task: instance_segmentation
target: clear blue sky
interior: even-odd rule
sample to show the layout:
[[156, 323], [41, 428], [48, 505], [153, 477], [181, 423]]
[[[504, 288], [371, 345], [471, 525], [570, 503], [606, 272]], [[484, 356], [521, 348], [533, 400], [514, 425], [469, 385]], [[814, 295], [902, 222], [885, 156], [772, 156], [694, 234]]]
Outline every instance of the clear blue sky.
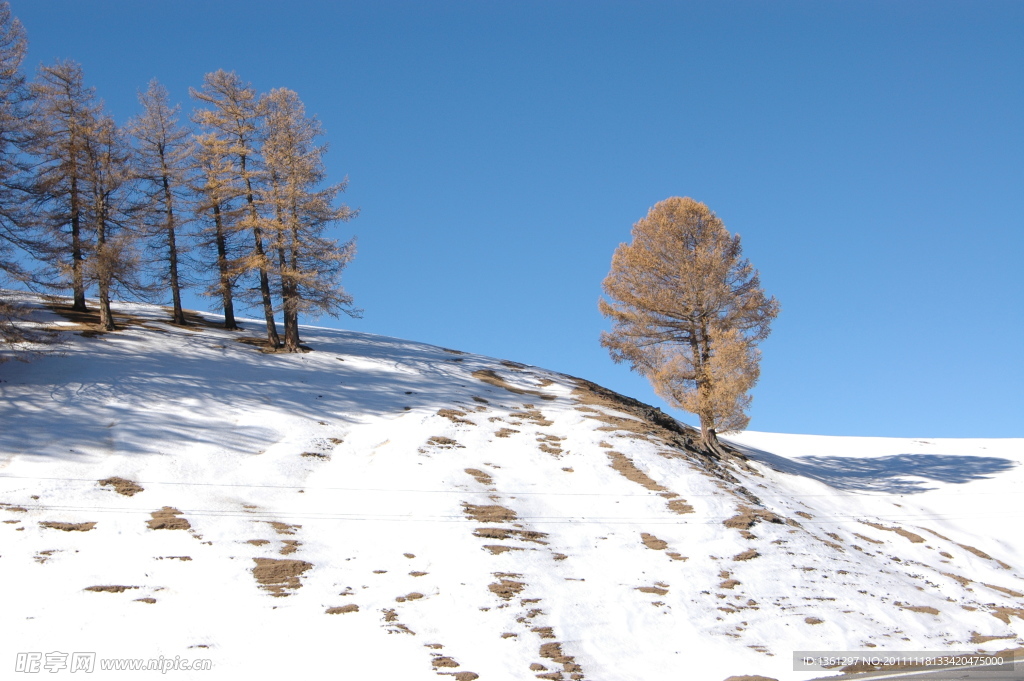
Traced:
[[189, 111], [188, 89], [216, 68], [234, 70], [261, 90], [291, 87], [323, 122], [331, 145], [327, 163], [334, 179], [350, 176], [347, 202], [363, 212], [337, 236], [358, 235], [360, 251], [345, 280], [366, 316], [341, 325], [530, 363], [578, 375], [666, 408], [641, 379], [608, 359], [597, 338], [607, 324], [595, 307], [613, 250], [653, 203], [675, 194], [708, 203], [744, 241], [745, 251], [783, 307], [764, 352], [750, 428], [778, 432], [923, 437], [1024, 437], [1024, 283], [1024, 1], [741, 2], [445, 2], [10, 0], [30, 37], [29, 70], [59, 58], [75, 59], [120, 122], [137, 111], [135, 93], [156, 76]]

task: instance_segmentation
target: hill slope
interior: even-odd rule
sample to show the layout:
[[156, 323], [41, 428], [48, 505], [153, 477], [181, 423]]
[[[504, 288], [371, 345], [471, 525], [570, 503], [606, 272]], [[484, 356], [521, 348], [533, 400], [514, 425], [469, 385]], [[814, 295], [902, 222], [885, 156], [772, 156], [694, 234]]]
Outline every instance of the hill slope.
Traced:
[[265, 354], [243, 337], [202, 322], [184, 330], [161, 322], [167, 313], [151, 306], [121, 305], [125, 329], [106, 335], [40, 308], [37, 315], [63, 324], [65, 343], [60, 354], [0, 366], [0, 581], [5, 666], [17, 652], [92, 651], [100, 657], [211, 659], [217, 679], [336, 670], [346, 678], [403, 679], [664, 679], [685, 677], [715, 681], [743, 673], [793, 680], [817, 674], [792, 671], [793, 650], [998, 650], [1020, 646], [1024, 608], [1021, 539], [1007, 530], [1020, 518], [1008, 493], [1020, 491], [1024, 440], [920, 441], [743, 434], [734, 440], [750, 459], [712, 460], [688, 447], [688, 431], [654, 410], [562, 373], [392, 338], [306, 326], [302, 336], [314, 351], [299, 355]]

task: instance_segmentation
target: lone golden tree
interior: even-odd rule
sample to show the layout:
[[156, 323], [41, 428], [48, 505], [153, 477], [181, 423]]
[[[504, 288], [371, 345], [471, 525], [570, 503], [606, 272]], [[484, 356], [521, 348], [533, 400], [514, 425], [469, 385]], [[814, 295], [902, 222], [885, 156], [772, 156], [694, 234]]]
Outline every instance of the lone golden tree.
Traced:
[[632, 229], [633, 242], [620, 244], [614, 253], [611, 270], [602, 285], [608, 299], [599, 301], [600, 312], [613, 320], [613, 331], [602, 333], [601, 341], [616, 362], [626, 361], [651, 382], [656, 392], [671, 405], [699, 416], [703, 446], [711, 452], [722, 453], [716, 434], [744, 429], [748, 423], [749, 391], [758, 381], [760, 353], [756, 345], [770, 334], [770, 322], [779, 314], [779, 303], [761, 290], [758, 273], [743, 256], [739, 236], [730, 234], [721, 220], [706, 205], [689, 198], [672, 197], [657, 204]]

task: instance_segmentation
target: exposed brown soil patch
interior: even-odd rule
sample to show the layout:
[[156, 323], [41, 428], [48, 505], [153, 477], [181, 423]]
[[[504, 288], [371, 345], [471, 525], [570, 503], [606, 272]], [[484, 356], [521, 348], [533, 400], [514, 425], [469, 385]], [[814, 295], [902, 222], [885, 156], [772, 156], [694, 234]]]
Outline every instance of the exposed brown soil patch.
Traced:
[[478, 469], [472, 468], [468, 468], [464, 471], [474, 478], [478, 483], [485, 485], [493, 485], [493, 478], [487, 473]]
[[813, 625], [821, 624], [825, 621], [823, 619], [816, 617], [806, 617], [804, 621], [808, 624]]
[[1014, 634], [999, 636], [982, 635], [975, 631], [972, 631], [972, 636], [969, 643], [976, 644], [982, 644], [994, 640], [1015, 639], [1016, 637]]
[[441, 449], [445, 449], [464, 448], [464, 446], [460, 444], [454, 439], [443, 436], [433, 436], [427, 439], [427, 444], [434, 446]]
[[649, 593], [659, 595], [666, 595], [670, 591], [662, 586], [647, 586], [637, 587], [636, 590], [645, 593]]
[[499, 555], [506, 552], [517, 551], [521, 551], [525, 549], [518, 547], [513, 547], [501, 545], [485, 545], [483, 548], [487, 550], [494, 555]]
[[305, 561], [289, 559], [254, 558], [255, 566], [253, 570], [253, 575], [262, 588], [270, 592], [275, 597], [287, 597], [291, 592], [301, 587], [300, 576], [314, 565]]
[[189, 562], [193, 559], [189, 556], [166, 556], [164, 557], [158, 557], [157, 560], [178, 560], [184, 562]]
[[113, 487], [115, 492], [121, 495], [128, 496], [132, 496], [145, 490], [144, 488], [132, 481], [118, 477], [111, 477], [97, 482], [101, 486], [109, 486]]
[[262, 521], [272, 526], [278, 535], [295, 535], [297, 531], [303, 527], [298, 524], [289, 524], [278, 521]]
[[493, 593], [504, 600], [510, 600], [522, 592], [525, 587], [525, 583], [509, 579], [509, 577], [517, 577], [520, 575], [514, 574], [509, 574], [497, 573], [496, 576], [499, 577], [499, 581], [492, 583], [487, 588]]
[[648, 548], [654, 550], [664, 550], [668, 548], [668, 543], [648, 533], [642, 532], [641, 537], [643, 544]]
[[897, 534], [904, 537], [913, 543], [923, 543], [925, 542], [924, 538], [917, 534], [909, 531], [897, 526], [893, 527], [889, 527], [876, 523], [862, 520], [861, 523], [879, 530], [895, 532]]
[[1009, 596], [1016, 598], [1024, 598], [1024, 594], [1007, 588], [994, 585], [986, 583], [982, 583], [984, 586]]
[[978, 557], [995, 562], [1004, 569], [1010, 569], [1009, 565], [972, 546], [961, 544], [956, 545]]
[[732, 589], [741, 584], [742, 583], [735, 579], [727, 579], [719, 584], [718, 587], [722, 589]]
[[559, 458], [564, 452], [559, 444], [567, 438], [565, 438], [553, 435], [540, 435], [537, 439], [539, 449], [544, 452]]
[[[536, 409], [528, 408], [523, 411], [510, 412], [509, 417], [531, 422], [540, 427], [545, 427], [553, 425], [553, 421], [546, 419], [540, 411]], [[529, 407], [533, 405], [523, 405]]]
[[69, 532], [75, 531], [80, 532], [90, 531], [98, 524], [94, 522], [73, 523], [50, 521], [42, 521], [38, 523], [42, 527]]
[[429, 573], [421, 571], [413, 571], [409, 573], [410, 576], [417, 577], [426, 576], [424, 575], [430, 574]]
[[769, 510], [761, 508], [753, 508], [749, 506], [741, 504], [736, 515], [726, 519], [723, 523], [726, 527], [747, 530], [759, 521], [763, 521], [780, 524], [784, 521], [781, 518]]
[[347, 605], [334, 607], [330, 607], [325, 610], [325, 614], [343, 614], [355, 612], [359, 611], [358, 605], [354, 604], [349, 604]]
[[506, 438], [515, 433], [519, 433], [520, 431], [514, 429], [506, 428], [502, 428], [494, 433], [495, 436], [501, 438]]
[[444, 656], [437, 656], [432, 659], [432, 666], [436, 668], [455, 668], [461, 666], [453, 658]]
[[93, 592], [116, 593], [122, 593], [127, 590], [139, 589], [141, 587], [135, 586], [113, 585], [99, 585], [87, 587], [83, 590]]
[[1009, 625], [1011, 616], [1024, 620], [1024, 608], [1015, 608], [1000, 606], [992, 606], [990, 610], [989, 609], [990, 614]]
[[440, 409], [437, 413], [437, 415], [448, 419], [456, 424], [476, 425], [473, 421], [463, 418], [468, 415], [466, 412], [454, 409]]
[[545, 400], [554, 400], [555, 396], [546, 394], [536, 390], [520, 388], [511, 385], [494, 371], [489, 369], [483, 369], [472, 372], [472, 376], [490, 385], [504, 389], [515, 394], [520, 394], [533, 395]]
[[749, 549], [736, 555], [731, 559], [734, 561], [746, 561], [760, 556], [760, 553], [754, 549]]
[[298, 550], [299, 546], [301, 546], [301, 542], [296, 540], [283, 540], [282, 544], [284, 545], [282, 547], [279, 551], [280, 555], [290, 555]]
[[261, 546], [266, 545], [270, 543], [270, 541], [265, 539], [249, 539], [246, 543], [256, 546]]
[[421, 593], [413, 592], [403, 596], [399, 596], [395, 598], [396, 602], [403, 602], [422, 599], [425, 596]]
[[33, 558], [37, 563], [44, 564], [57, 550], [43, 550], [38, 552]]
[[325, 453], [319, 452], [304, 452], [300, 455], [303, 457], [310, 458], [314, 458], [320, 460], [327, 461], [331, 459], [330, 455]]
[[906, 610], [934, 615], [939, 615], [940, 611], [934, 607], [928, 606], [913, 606], [897, 601], [893, 604]]
[[677, 552], [668, 552], [665, 554], [674, 560], [685, 561], [689, 559]]
[[526, 530], [522, 530], [503, 528], [485, 527], [474, 530], [474, 536], [481, 538], [488, 539], [506, 540], [515, 538], [521, 540], [544, 545], [549, 543], [543, 540], [549, 535], [542, 532]]
[[[582, 679], [583, 675], [581, 666], [576, 664], [573, 656], [566, 655], [562, 650], [559, 642], [545, 643], [540, 646], [539, 654], [541, 658], [548, 659], [557, 664], [561, 664], [565, 673], [570, 675], [570, 679]], [[548, 678], [561, 678], [561, 676], [553, 677]], [[546, 675], [538, 675], [539, 678]]]
[[853, 533], [854, 536], [864, 541], [874, 544], [879, 545], [884, 544], [884, 541], [874, 539], [858, 533]]
[[141, 602], [149, 604], [154, 604], [158, 601], [152, 597], [141, 597], [143, 598], [134, 599], [134, 602]]
[[679, 514], [688, 514], [694, 512], [694, 507], [682, 499], [673, 499], [668, 502], [668, 508], [673, 512]]
[[610, 460], [610, 467], [627, 479], [640, 485], [649, 490], [658, 492], [667, 491], [667, 489], [655, 481], [635, 466], [634, 462], [628, 457], [617, 451], [610, 450], [605, 453]]
[[155, 530], [185, 530], [192, 529], [189, 521], [181, 516], [183, 512], [171, 507], [166, 506], [159, 510], [151, 512], [151, 518], [147, 523], [149, 528]]
[[511, 522], [517, 519], [517, 514], [513, 510], [497, 505], [476, 505], [462, 502], [463, 512], [477, 522], [493, 522], [498, 523]]

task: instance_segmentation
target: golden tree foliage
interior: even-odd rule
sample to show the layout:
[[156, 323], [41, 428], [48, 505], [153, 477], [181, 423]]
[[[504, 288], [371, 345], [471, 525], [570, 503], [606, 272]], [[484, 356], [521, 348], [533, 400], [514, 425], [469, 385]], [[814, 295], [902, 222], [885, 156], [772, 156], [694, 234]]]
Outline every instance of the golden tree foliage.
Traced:
[[613, 257], [611, 270], [602, 285], [608, 299], [599, 301], [600, 312], [613, 320], [613, 331], [603, 333], [601, 341], [616, 362], [628, 361], [633, 369], [649, 379], [657, 393], [673, 406], [695, 414], [700, 418], [703, 441], [708, 449], [718, 451], [717, 433], [744, 429], [750, 420], [746, 413], [751, 400], [747, 392], [758, 382], [760, 353], [756, 345], [770, 334], [770, 324], [779, 312], [779, 303], [761, 290], [758, 273], [742, 255], [739, 235], [731, 236], [723, 223], [706, 205], [689, 198], [672, 197], [657, 204], [632, 229], [633, 242], [620, 244]]

